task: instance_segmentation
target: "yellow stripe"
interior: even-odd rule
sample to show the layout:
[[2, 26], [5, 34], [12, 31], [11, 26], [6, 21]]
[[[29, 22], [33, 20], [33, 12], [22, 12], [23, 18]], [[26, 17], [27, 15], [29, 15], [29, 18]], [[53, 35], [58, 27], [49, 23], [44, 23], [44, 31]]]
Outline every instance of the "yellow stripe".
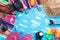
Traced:
[[34, 5], [34, 0], [30, 0], [30, 5]]

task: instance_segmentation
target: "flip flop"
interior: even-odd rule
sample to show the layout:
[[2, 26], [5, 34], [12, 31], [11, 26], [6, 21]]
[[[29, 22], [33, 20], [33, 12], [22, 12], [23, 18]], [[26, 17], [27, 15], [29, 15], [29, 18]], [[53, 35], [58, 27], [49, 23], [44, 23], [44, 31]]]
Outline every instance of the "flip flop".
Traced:
[[20, 36], [16, 31], [15, 33], [13, 33], [6, 38], [6, 40], [17, 40], [21, 37]]
[[28, 34], [24, 36], [21, 40], [32, 40], [32, 35], [30, 34]]

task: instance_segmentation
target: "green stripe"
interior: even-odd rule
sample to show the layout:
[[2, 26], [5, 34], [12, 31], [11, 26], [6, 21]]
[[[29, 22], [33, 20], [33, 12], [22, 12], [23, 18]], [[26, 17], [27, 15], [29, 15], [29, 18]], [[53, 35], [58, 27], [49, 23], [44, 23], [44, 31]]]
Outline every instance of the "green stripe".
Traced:
[[0, 0], [0, 2], [6, 5], [10, 4], [10, 3], [4, 0]]

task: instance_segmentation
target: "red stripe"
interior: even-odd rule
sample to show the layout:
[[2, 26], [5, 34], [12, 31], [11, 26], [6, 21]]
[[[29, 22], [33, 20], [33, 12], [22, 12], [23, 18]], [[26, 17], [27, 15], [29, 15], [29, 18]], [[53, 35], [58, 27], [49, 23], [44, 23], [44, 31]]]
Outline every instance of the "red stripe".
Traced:
[[44, 4], [44, 0], [40, 0], [40, 3], [43, 4]]

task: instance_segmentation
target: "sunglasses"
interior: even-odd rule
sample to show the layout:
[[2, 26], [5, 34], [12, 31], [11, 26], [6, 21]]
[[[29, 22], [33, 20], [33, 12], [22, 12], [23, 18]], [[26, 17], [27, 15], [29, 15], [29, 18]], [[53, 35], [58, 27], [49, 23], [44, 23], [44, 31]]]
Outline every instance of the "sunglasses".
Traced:
[[4, 22], [1, 18], [0, 23], [0, 30], [2, 30], [4, 32], [9, 29], [12, 30], [12, 29], [14, 25], [11, 24], [5, 21]]

